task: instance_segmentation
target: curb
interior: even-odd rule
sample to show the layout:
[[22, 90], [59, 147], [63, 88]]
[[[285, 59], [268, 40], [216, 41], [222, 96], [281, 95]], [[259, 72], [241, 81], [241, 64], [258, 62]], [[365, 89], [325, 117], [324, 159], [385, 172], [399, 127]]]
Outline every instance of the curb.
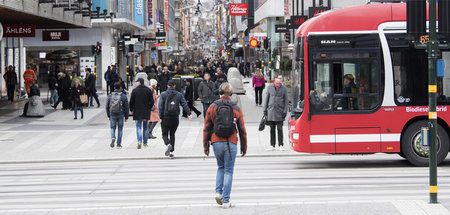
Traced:
[[[41, 163], [59, 163], [82, 162], [90, 162], [95, 161], [99, 162], [116, 161], [122, 161], [145, 160], [165, 160], [170, 158], [163, 156], [154, 156], [152, 157], [124, 157], [90, 158], [68, 159], [59, 159], [37, 160], [21, 160], [13, 161], [15, 160], [7, 161], [0, 161], [0, 164], [20, 164]], [[321, 156], [325, 156], [328, 154], [312, 154], [292, 153], [287, 154], [277, 154], [255, 155], [247, 155], [244, 157], [253, 158], [260, 158], [281, 157], [290, 157], [305, 156], [312, 157]], [[215, 156], [209, 156], [187, 155], [182, 156], [177, 156], [176, 158], [177, 160], [182, 159], [213, 159]], [[237, 157], [241, 157], [238, 154]]]

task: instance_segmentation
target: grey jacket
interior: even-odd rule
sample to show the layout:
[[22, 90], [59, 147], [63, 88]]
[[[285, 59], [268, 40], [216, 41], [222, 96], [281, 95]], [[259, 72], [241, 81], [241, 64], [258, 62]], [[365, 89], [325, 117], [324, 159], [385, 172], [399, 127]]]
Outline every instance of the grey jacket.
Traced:
[[266, 94], [266, 98], [264, 102], [264, 112], [267, 112], [267, 121], [272, 121], [277, 122], [286, 120], [284, 118], [286, 115], [288, 111], [288, 97], [287, 88], [283, 85], [277, 90], [279, 91], [276, 90], [274, 85], [272, 84], [268, 86]]
[[203, 81], [199, 84], [198, 91], [198, 95], [202, 102], [203, 103], [211, 104], [212, 103], [219, 98], [218, 97], [214, 92], [215, 90], [215, 83], [210, 80], [209, 82]]

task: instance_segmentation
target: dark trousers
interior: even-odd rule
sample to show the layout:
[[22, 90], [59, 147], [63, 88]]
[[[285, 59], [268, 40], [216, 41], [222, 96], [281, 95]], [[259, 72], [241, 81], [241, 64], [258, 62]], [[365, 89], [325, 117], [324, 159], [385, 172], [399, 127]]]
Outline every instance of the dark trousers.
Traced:
[[[178, 127], [179, 123], [179, 119], [177, 118], [165, 118], [167, 119], [162, 119], [161, 123], [162, 133], [163, 138], [165, 145], [171, 144], [172, 145], [172, 149], [171, 152], [173, 152], [175, 148], [175, 133]], [[169, 136], [169, 132], [170, 134], [170, 139]]]
[[[92, 106], [93, 106], [93, 102], [94, 98], [97, 104], [97, 106], [100, 106], [100, 103], [98, 98], [98, 94], [95, 92], [89, 92], [89, 105]], [[85, 105], [88, 106], [88, 104]]]
[[[195, 107], [193, 103], [194, 102], [187, 102], [188, 106], [190, 109], [190, 110], [195, 112], [197, 116], [201, 114], [201, 112], [197, 109]], [[183, 113], [183, 116], [187, 116], [186, 113]]]
[[8, 100], [12, 102], [14, 101], [14, 97], [15, 85], [12, 85], [8, 84], [7, 87], [7, 92]]
[[109, 90], [110, 86], [110, 82], [106, 82], [106, 86], [107, 90], [106, 88], [107, 95], [109, 95], [110, 89]]
[[275, 147], [275, 127], [277, 128], [278, 141], [279, 145], [279, 146], [283, 146], [283, 132], [282, 128], [283, 124], [283, 121], [278, 122], [270, 121], [269, 120], [270, 132], [270, 140], [271, 146]]
[[202, 103], [203, 105], [203, 112], [204, 110], [203, 114], [204, 118], [206, 118], [206, 114], [208, 109], [211, 104], [209, 103]]
[[27, 103], [25, 104], [22, 116], [26, 116], [28, 109], [29, 106], [29, 102], [25, 102]]
[[262, 103], [262, 93], [264, 88], [262, 86], [260, 87], [255, 87], [255, 103], [261, 105]]
[[149, 137], [154, 135], [152, 135], [152, 132], [156, 126], [158, 122], [157, 121], [155, 122], [149, 122], [149, 129], [148, 134], [149, 132]]

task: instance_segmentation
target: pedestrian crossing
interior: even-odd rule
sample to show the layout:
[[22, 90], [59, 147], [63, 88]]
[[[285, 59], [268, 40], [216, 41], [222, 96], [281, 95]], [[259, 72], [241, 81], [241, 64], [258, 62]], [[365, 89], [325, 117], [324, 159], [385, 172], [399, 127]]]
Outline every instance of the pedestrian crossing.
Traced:
[[[101, 209], [111, 207], [164, 207], [168, 208], [185, 207], [217, 207], [213, 198], [214, 194], [216, 168], [215, 159], [203, 159], [151, 160], [98, 162], [13, 164], [3, 165], [0, 175], [0, 213], [83, 208]], [[359, 165], [348, 165], [347, 159], [326, 156], [309, 158], [301, 157], [270, 158], [238, 158], [236, 164], [231, 199], [236, 205], [273, 204], [302, 204], [375, 202], [404, 201], [426, 201], [428, 197], [428, 168], [411, 167], [403, 161], [394, 162], [384, 159], [362, 157], [353, 161]], [[450, 200], [450, 171], [445, 167], [439, 167], [439, 199], [444, 202]]]

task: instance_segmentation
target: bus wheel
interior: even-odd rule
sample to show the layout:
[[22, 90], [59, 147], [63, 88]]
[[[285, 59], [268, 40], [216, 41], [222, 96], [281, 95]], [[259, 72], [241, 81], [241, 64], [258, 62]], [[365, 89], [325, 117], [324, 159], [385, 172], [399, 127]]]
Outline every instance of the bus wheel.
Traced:
[[[429, 157], [429, 151], [421, 145], [422, 138], [421, 137], [421, 128], [428, 127], [428, 121], [419, 121], [410, 125], [406, 130], [403, 135], [401, 144], [402, 152], [407, 160], [414, 165], [419, 166], [429, 166], [428, 155]], [[437, 160], [438, 164], [442, 162], [446, 157], [449, 151], [449, 138], [445, 130], [442, 126], [438, 124], [437, 133], [437, 153], [438, 151]]]

